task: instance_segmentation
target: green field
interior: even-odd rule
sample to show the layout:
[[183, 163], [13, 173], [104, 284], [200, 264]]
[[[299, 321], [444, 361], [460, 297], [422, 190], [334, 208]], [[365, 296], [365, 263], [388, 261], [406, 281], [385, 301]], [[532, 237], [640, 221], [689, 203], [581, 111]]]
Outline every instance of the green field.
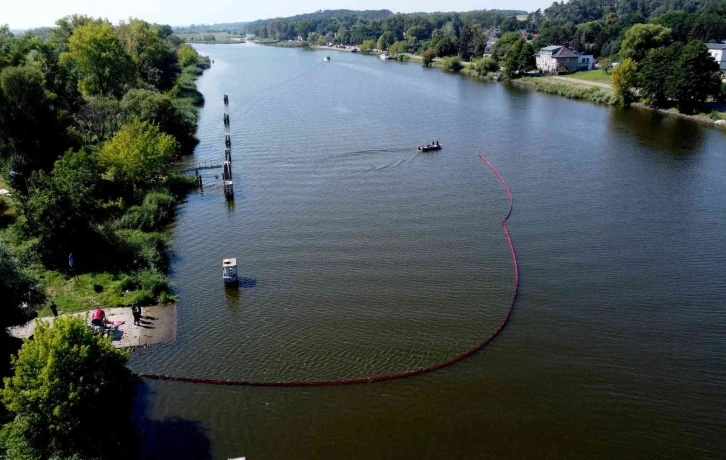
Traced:
[[233, 33], [229, 34], [226, 32], [210, 32], [208, 33], [182, 33], [176, 34], [184, 41], [190, 43], [208, 43], [210, 44], [215, 43], [220, 44], [241, 43], [245, 43], [245, 36]]
[[567, 75], [568, 78], [578, 79], [580, 80], [597, 82], [611, 84], [611, 73], [607, 74], [603, 72], [599, 69], [589, 71], [579, 72]]

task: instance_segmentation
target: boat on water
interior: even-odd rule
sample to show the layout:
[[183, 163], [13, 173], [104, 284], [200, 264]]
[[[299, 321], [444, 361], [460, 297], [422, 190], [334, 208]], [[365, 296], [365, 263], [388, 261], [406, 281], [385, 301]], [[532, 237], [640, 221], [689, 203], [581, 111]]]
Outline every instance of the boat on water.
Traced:
[[238, 283], [237, 264], [236, 258], [231, 258], [227, 259], [223, 259], [223, 279], [225, 284], [229, 284]]
[[436, 151], [441, 149], [442, 148], [438, 141], [435, 141], [431, 144], [419, 146], [418, 147], [417, 149], [422, 152]]
[[329, 62], [331, 60], [330, 57], [331, 56], [326, 56], [324, 59], [325, 62]]
[[389, 55], [388, 51], [383, 51], [379, 56], [380, 59], [384, 60], [391, 59], [390, 55]]

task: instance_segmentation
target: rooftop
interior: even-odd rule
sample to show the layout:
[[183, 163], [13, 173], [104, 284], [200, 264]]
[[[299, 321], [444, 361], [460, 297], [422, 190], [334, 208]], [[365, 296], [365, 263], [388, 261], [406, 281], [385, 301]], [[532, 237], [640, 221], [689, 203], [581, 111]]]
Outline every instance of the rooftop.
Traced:
[[726, 43], [707, 43], [706, 45], [708, 49], [713, 50], [726, 50]]

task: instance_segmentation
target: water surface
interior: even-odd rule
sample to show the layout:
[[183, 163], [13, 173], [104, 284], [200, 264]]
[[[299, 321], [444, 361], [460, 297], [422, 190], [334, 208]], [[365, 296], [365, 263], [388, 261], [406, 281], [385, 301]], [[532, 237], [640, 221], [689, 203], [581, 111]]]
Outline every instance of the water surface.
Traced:
[[[269, 458], [610, 458], [614, 457], [713, 458], [724, 452], [726, 358], [724, 300], [726, 292], [726, 231], [721, 223], [726, 211], [726, 137], [717, 130], [644, 111], [607, 108], [493, 83], [484, 84], [431, 69], [345, 53], [332, 53], [330, 63], [322, 63], [324, 53], [243, 45], [197, 46], [216, 61], [197, 83], [207, 102], [201, 113], [198, 149], [186, 163], [223, 159], [222, 94], [229, 94], [236, 200], [226, 204], [217, 171], [204, 171], [205, 189], [182, 205], [173, 232], [172, 282], [178, 297], [178, 341], [133, 355], [131, 365], [136, 371], [210, 378], [270, 380], [349, 378], [408, 370], [438, 362], [475, 345], [495, 329], [509, 305], [513, 283], [511, 259], [499, 224], [507, 208], [507, 194], [475, 153], [484, 152], [510, 184], [516, 205], [509, 225], [520, 261], [521, 285], [516, 311], [504, 333], [482, 351], [449, 369], [401, 381], [333, 388], [233, 388], [149, 382], [138, 402], [149, 455], [162, 458], [170, 454], [161, 445], [175, 444], [183, 456]], [[243, 284], [239, 290], [224, 289], [221, 278], [221, 258], [237, 257]], [[418, 154], [415, 145], [437, 139], [445, 146], [441, 152]]]

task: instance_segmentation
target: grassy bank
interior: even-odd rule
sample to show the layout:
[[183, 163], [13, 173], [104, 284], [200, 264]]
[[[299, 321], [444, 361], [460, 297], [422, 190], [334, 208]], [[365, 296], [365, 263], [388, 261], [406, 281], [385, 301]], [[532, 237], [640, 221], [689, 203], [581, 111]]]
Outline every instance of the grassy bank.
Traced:
[[241, 35], [231, 34], [220, 32], [215, 33], [183, 33], [177, 34], [183, 41], [187, 43], [210, 44], [234, 44], [245, 43], [245, 36]]
[[600, 83], [611, 84], [611, 79], [612, 75], [604, 73], [602, 70], [596, 69], [596, 70], [577, 72], [570, 74], [566, 75], [567, 78]]
[[582, 86], [571, 84], [548, 81], [535, 77], [524, 77], [518, 80], [514, 80], [513, 82], [534, 87], [538, 91], [550, 94], [567, 97], [571, 99], [584, 100], [590, 101], [598, 104], [611, 105], [619, 105], [620, 101], [611, 90], [601, 88]]
[[[110, 273], [106, 272], [90, 273], [85, 273], [74, 276], [56, 271], [47, 271], [40, 277], [45, 289], [46, 295], [56, 303], [59, 312], [68, 313], [88, 310], [97, 306], [106, 307], [117, 307], [126, 306], [136, 303], [143, 305], [151, 305], [159, 302], [164, 303], [174, 300], [168, 293], [169, 286], [167, 278], [162, 274], [148, 270], [135, 273]], [[46, 306], [38, 310], [39, 316], [47, 316], [51, 314], [50, 309]]]

